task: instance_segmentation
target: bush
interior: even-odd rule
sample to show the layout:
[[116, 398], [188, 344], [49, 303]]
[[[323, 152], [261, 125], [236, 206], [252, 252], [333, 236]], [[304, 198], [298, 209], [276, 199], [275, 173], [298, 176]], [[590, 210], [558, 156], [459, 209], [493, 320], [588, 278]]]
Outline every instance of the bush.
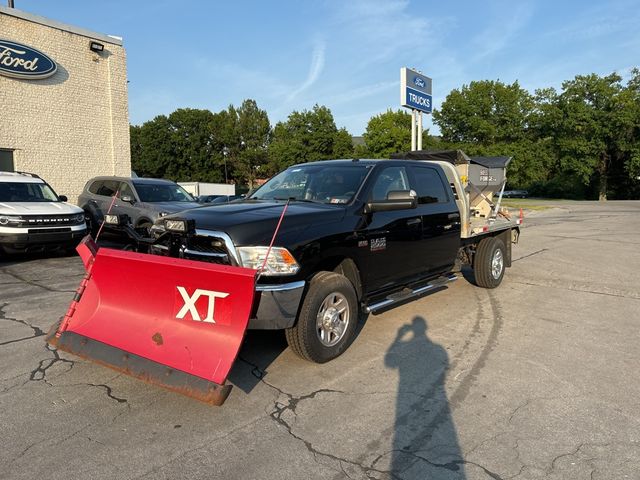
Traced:
[[575, 175], [566, 174], [560, 174], [544, 182], [534, 182], [529, 188], [529, 192], [530, 196], [534, 196], [552, 198], [561, 198], [578, 200], [585, 199], [590, 192], [588, 186], [584, 185]]

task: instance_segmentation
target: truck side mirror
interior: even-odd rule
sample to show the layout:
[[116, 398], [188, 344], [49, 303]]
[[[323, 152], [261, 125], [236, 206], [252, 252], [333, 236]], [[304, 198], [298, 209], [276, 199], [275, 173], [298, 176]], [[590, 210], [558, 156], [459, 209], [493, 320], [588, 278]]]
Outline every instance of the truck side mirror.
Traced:
[[365, 206], [364, 213], [371, 213], [379, 211], [391, 211], [407, 209], [413, 209], [417, 207], [417, 200], [413, 191], [409, 190], [394, 190], [388, 192], [386, 200], [372, 202], [368, 202]]
[[68, 201], [68, 197], [64, 195], [59, 195], [58, 197], [61, 202], [66, 202]]
[[121, 201], [133, 204], [134, 202], [133, 198], [132, 197], [128, 195], [125, 195], [121, 197]]

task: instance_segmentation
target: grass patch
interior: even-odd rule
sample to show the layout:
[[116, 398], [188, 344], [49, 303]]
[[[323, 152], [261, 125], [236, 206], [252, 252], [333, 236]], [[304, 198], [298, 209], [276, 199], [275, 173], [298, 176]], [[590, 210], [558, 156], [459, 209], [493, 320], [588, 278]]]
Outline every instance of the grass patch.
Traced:
[[538, 201], [534, 202], [528, 201], [525, 199], [520, 200], [514, 199], [503, 199], [501, 206], [502, 205], [508, 208], [520, 209], [518, 208], [529, 210], [540, 211], [552, 208], [556, 205], [550, 204], [542, 204]]

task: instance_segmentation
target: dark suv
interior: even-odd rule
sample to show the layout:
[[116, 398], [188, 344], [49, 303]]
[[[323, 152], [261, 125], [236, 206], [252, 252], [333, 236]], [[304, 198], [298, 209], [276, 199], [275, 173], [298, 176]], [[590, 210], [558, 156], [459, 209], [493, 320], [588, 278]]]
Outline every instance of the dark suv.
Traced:
[[93, 234], [95, 234], [105, 215], [111, 206], [111, 213], [117, 215], [125, 214], [129, 216], [133, 225], [137, 228], [149, 228], [159, 217], [200, 206], [193, 197], [180, 186], [170, 180], [142, 178], [108, 177], [95, 177], [88, 181], [82, 193], [78, 199], [78, 204], [85, 212], [88, 224]]

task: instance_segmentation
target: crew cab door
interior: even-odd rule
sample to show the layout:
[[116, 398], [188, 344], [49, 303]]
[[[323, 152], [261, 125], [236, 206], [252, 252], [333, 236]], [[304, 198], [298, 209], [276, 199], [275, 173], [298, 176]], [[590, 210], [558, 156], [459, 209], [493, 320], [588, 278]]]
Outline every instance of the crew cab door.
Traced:
[[[420, 266], [419, 254], [421, 249], [422, 227], [422, 216], [415, 207], [390, 211], [378, 211], [368, 214], [368, 223], [365, 231], [359, 233], [359, 248], [366, 258], [365, 282], [369, 291], [392, 287], [403, 281], [413, 277], [424, 268]], [[368, 195], [368, 202], [385, 201], [390, 191], [410, 190], [409, 173], [406, 166], [390, 165], [378, 171]]]
[[426, 274], [433, 274], [449, 270], [454, 263], [459, 249], [461, 228], [460, 215], [451, 190], [445, 177], [439, 168], [425, 164], [423, 165], [413, 165], [409, 167], [412, 188], [416, 191], [418, 198], [417, 212], [421, 217], [422, 237], [415, 262], [422, 264]]

